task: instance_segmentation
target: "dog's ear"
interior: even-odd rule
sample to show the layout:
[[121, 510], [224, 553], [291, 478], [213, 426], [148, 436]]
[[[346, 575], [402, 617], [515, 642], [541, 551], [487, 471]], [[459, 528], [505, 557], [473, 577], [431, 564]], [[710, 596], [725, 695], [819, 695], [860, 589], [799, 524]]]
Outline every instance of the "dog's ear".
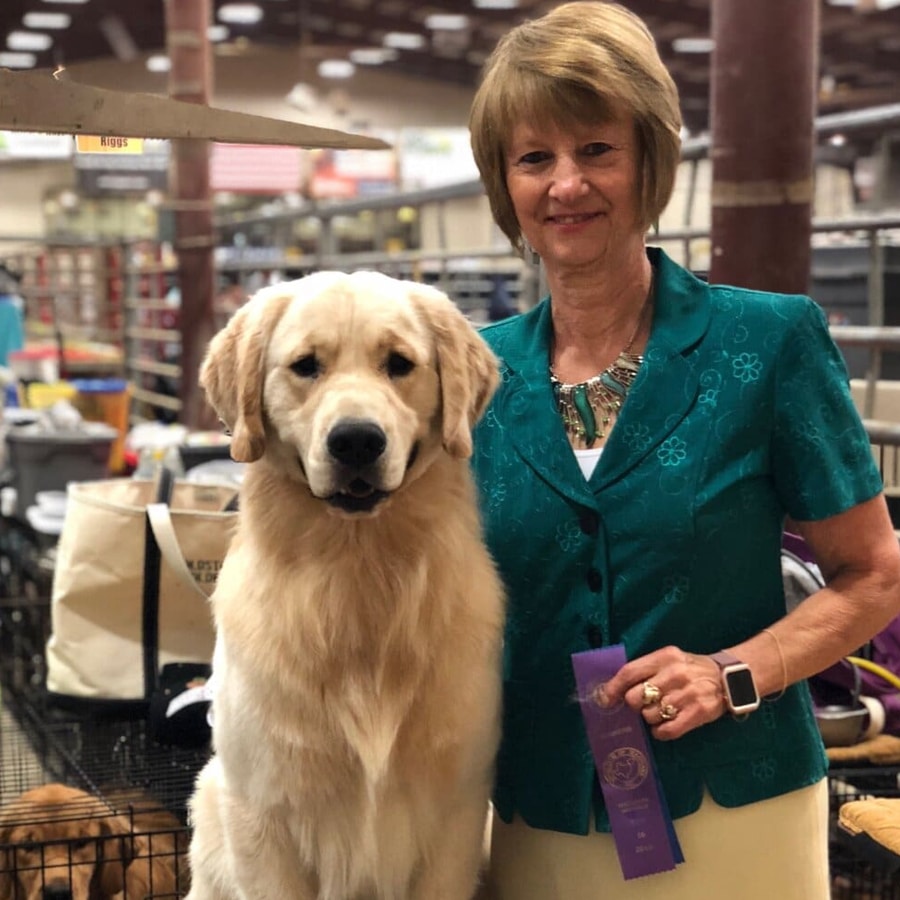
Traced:
[[97, 840], [97, 860], [95, 874], [95, 883], [102, 895], [111, 897], [123, 892], [125, 885], [125, 873], [133, 858], [133, 839], [129, 821], [123, 816], [105, 816], [99, 821], [101, 837]]
[[200, 384], [217, 414], [231, 434], [231, 457], [240, 462], [253, 462], [261, 457], [265, 449], [265, 431], [262, 406], [265, 354], [271, 332], [291, 298], [289, 294], [278, 294], [265, 289], [237, 311], [222, 331], [212, 338], [200, 371]]
[[484, 412], [499, 382], [498, 361], [486, 343], [449, 297], [434, 289], [424, 288], [417, 294], [422, 301], [420, 307], [425, 313], [436, 337], [437, 358], [441, 385], [442, 415], [442, 440], [445, 450], [454, 457], [465, 459], [470, 457], [472, 452], [471, 430]]

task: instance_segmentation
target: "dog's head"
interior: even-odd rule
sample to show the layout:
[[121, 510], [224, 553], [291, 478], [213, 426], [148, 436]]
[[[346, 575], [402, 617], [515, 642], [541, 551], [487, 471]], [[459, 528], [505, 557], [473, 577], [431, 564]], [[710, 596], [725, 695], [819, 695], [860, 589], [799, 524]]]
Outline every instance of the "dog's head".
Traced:
[[442, 449], [457, 459], [471, 455], [471, 428], [483, 412], [498, 382], [496, 358], [451, 300], [435, 288], [370, 272], [324, 272], [264, 289], [234, 315], [225, 329], [212, 340], [199, 379], [214, 409], [232, 433], [232, 457], [248, 463], [269, 455], [295, 477], [305, 480], [312, 494], [347, 515], [371, 513], [379, 502], [401, 486], [415, 463]]
[[0, 897], [16, 900], [45, 900], [50, 897], [83, 900], [96, 897], [111, 898], [123, 890], [126, 870], [131, 861], [130, 826], [125, 818], [114, 814], [98, 799], [85, 792], [58, 784], [48, 784], [26, 792], [0, 812]]

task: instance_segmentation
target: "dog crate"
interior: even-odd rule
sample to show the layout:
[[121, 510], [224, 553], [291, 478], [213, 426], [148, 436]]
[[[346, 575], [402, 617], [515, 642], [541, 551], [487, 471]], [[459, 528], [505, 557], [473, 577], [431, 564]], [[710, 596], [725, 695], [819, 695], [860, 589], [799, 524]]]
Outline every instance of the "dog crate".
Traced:
[[0, 896], [6, 898], [33, 897], [120, 897], [124, 900], [183, 897], [188, 887], [186, 854], [188, 838], [185, 823], [140, 785], [123, 784], [116, 773], [94, 773], [106, 777], [103, 786], [86, 772], [70, 752], [71, 724], [48, 723], [33, 716], [35, 711], [20, 706], [21, 720], [5, 709], [0, 724]]
[[854, 839], [838, 826], [838, 811], [845, 802], [873, 797], [900, 798], [900, 766], [862, 766], [848, 767], [832, 765], [829, 771], [829, 854], [832, 900], [900, 900], [900, 858], [886, 850], [877, 851], [868, 844]]
[[[24, 897], [115, 897], [119, 900], [175, 900], [187, 894], [187, 805], [196, 777], [209, 755], [208, 747], [167, 746], [152, 738], [146, 718], [75, 713], [52, 705], [45, 691], [45, 650], [50, 631], [52, 555], [24, 526], [0, 520], [0, 878], [0, 900]], [[40, 796], [55, 784], [79, 794], [40, 810], [33, 805], [33, 790]]]
[[[188, 885], [186, 805], [197, 773], [206, 756], [200, 751], [158, 746], [148, 738], [142, 722], [77, 718], [34, 703], [29, 695], [16, 696], [10, 704], [6, 691], [0, 730], [0, 897], [19, 897], [12, 885], [18, 884], [22, 896], [99, 896], [121, 896], [123, 900], [173, 900], [186, 894]], [[60, 785], [78, 792], [62, 802], [55, 798]], [[90, 886], [98, 893], [78, 894], [78, 887]], [[40, 886], [41, 893], [27, 893]]]

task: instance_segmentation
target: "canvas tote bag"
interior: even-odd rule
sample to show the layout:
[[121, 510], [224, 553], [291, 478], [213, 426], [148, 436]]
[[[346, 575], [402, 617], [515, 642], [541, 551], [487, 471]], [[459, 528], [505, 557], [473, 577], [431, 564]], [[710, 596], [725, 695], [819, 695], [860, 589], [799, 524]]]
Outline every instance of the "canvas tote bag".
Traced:
[[[136, 706], [145, 709], [157, 685], [157, 673], [169, 664], [210, 663], [215, 636], [208, 599], [237, 524], [235, 488], [173, 480], [167, 472], [160, 482], [122, 478], [69, 484], [66, 516], [58, 545], [51, 599], [51, 633], [47, 647], [47, 691], [51, 698], [88, 709]], [[157, 502], [161, 486], [169, 501]]]

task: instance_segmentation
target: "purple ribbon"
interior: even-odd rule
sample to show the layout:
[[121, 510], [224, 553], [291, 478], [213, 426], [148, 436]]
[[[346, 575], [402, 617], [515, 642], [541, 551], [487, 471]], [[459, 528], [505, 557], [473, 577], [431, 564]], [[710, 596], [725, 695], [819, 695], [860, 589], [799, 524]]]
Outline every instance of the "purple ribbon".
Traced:
[[600, 706], [599, 692], [627, 660], [623, 644], [610, 647], [572, 654], [572, 662], [583, 716], [623, 875], [626, 880], [671, 870], [684, 860], [658, 776], [643, 717], [622, 702], [611, 708]]

